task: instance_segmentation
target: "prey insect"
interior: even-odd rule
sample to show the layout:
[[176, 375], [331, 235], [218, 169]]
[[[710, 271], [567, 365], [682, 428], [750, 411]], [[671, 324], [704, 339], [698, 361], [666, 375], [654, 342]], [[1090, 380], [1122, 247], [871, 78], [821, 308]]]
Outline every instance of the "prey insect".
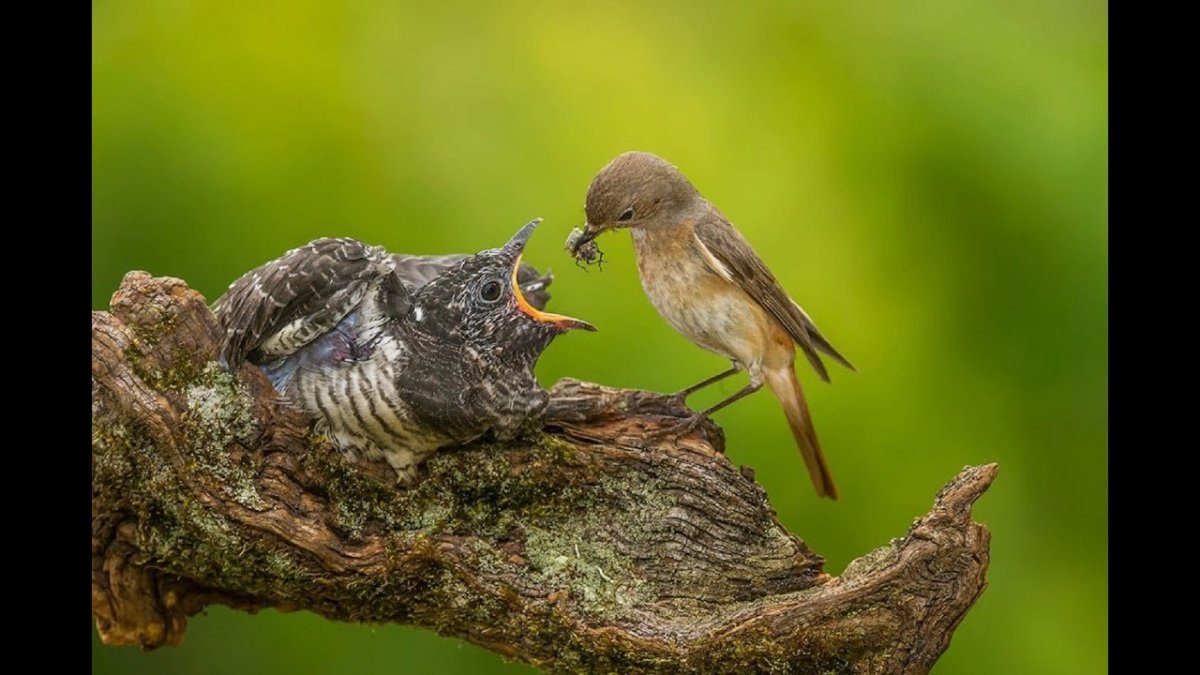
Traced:
[[583, 236], [583, 231], [578, 228], [573, 228], [566, 241], [565, 248], [574, 258], [577, 266], [586, 270], [584, 263], [588, 265], [596, 264], [602, 272], [604, 260], [604, 255], [594, 240], [586, 242], [581, 245], [579, 243]]

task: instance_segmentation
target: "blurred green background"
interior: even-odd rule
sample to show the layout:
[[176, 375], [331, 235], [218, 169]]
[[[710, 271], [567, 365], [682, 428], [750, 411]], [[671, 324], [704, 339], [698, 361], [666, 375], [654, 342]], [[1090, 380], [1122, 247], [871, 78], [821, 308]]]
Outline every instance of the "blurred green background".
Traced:
[[[964, 464], [1000, 462], [1000, 477], [975, 512], [994, 532], [990, 586], [962, 623], [936, 673], [1097, 673], [1107, 669], [1107, 4], [1089, 1], [743, 2], [345, 2], [311, 3], [93, 0], [93, 307], [103, 309], [127, 269], [181, 277], [212, 300], [240, 273], [318, 236], [353, 236], [403, 252], [471, 252], [498, 245], [534, 215], [546, 218], [525, 259], [556, 272], [551, 309], [590, 319], [602, 332], [568, 334], [548, 349], [537, 370], [545, 385], [565, 376], [668, 392], [724, 369], [723, 360], [691, 346], [661, 321], [641, 292], [627, 234], [606, 236], [604, 271], [577, 269], [561, 248], [569, 229], [582, 222], [584, 192], [593, 173], [622, 150], [650, 149], [678, 165], [742, 230], [780, 279], [860, 372], [834, 371], [831, 386], [801, 368], [816, 423], [844, 498], [835, 504], [815, 498], [781, 412], [768, 394], [758, 394], [718, 414], [734, 462], [754, 467], [783, 522], [826, 556], [830, 573], [902, 532]], [[306, 613], [249, 616], [215, 607], [192, 622], [183, 646], [150, 653], [102, 646], [92, 631], [95, 673], [529, 672], [481, 649], [417, 629], [336, 624]], [[745, 380], [732, 378], [692, 402], [700, 406], [737, 390]]]

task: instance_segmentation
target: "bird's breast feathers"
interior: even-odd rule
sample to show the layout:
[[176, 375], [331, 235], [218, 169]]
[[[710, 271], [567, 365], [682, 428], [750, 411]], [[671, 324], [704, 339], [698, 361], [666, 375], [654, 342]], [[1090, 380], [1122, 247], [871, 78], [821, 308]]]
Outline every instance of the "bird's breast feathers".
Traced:
[[703, 348], [744, 364], [758, 348], [757, 337], [768, 332], [769, 321], [764, 311], [732, 280], [730, 271], [713, 256], [696, 236], [693, 228], [686, 225], [668, 231], [633, 230], [639, 273], [644, 291], [664, 320], [683, 335]]

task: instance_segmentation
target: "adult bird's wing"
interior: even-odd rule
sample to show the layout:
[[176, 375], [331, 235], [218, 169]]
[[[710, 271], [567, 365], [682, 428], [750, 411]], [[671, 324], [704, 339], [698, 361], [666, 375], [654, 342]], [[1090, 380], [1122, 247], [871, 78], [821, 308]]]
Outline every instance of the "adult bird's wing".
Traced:
[[[413, 294], [421, 287], [446, 270], [469, 257], [465, 254], [426, 255], [392, 254], [392, 258], [395, 263], [396, 274]], [[541, 275], [536, 268], [523, 262], [518, 271], [517, 279], [523, 295], [532, 306], [542, 311], [551, 297], [547, 289], [553, 279], [551, 274]]]
[[831, 345], [804, 311], [787, 294], [747, 241], [734, 226], [714, 209], [710, 216], [695, 225], [695, 244], [700, 254], [714, 271], [739, 287], [775, 317], [785, 328], [799, 346], [822, 379], [828, 381], [828, 373], [818, 353], [823, 352], [851, 370], [855, 367]]
[[384, 291], [385, 311], [399, 316], [408, 310], [410, 295], [392, 274], [394, 262], [383, 248], [370, 246], [351, 238], [326, 238], [313, 241], [251, 271], [236, 280], [213, 307], [226, 333], [220, 356], [222, 363], [234, 371], [249, 357], [264, 360], [281, 358], [294, 353], [334, 327], [362, 302], [367, 292], [377, 285]]

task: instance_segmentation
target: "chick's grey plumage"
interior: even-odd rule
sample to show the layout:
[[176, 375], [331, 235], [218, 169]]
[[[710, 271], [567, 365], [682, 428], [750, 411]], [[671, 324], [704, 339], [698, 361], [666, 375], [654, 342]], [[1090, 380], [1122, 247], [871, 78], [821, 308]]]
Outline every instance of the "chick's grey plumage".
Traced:
[[[466, 254], [424, 255], [392, 254], [396, 274], [410, 290], [414, 291], [451, 267], [470, 257]], [[541, 275], [533, 266], [522, 263], [518, 271], [517, 280], [523, 295], [530, 305], [540, 310], [544, 309], [550, 298], [547, 288], [553, 280], [552, 274]]]
[[[261, 366], [285, 400], [311, 414], [339, 447], [389, 461], [403, 481], [411, 481], [420, 462], [437, 448], [474, 439], [490, 430], [502, 438], [538, 422], [549, 398], [531, 372], [539, 355], [556, 335], [570, 328], [592, 328], [584, 322], [541, 312], [550, 278], [523, 264], [513, 274], [526, 240], [538, 221], [526, 225], [507, 245], [471, 256], [410, 256], [391, 253], [352, 239], [320, 239], [243, 275], [214, 306], [227, 333], [220, 360], [234, 371], [245, 359]], [[530, 290], [529, 298], [514, 289], [513, 282]]]

